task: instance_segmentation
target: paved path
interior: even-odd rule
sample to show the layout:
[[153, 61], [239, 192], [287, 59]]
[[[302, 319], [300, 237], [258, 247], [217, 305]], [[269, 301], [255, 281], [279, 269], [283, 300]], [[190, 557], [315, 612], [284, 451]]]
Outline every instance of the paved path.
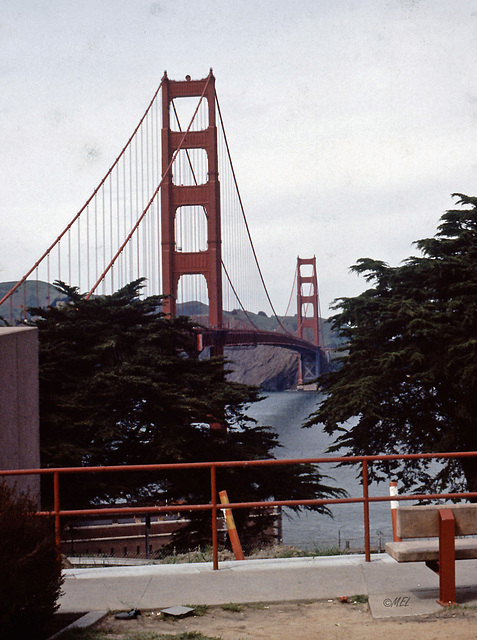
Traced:
[[[418, 615], [440, 611], [436, 601], [438, 594], [438, 577], [422, 563], [400, 564], [385, 554], [375, 554], [370, 563], [366, 563], [362, 555], [262, 560], [228, 561], [220, 563], [219, 571], [213, 571], [211, 563], [171, 564], [65, 570], [64, 595], [60, 598], [61, 611], [127, 610], [132, 608], [155, 609], [178, 605], [268, 602], [327, 599], [358, 594], [368, 594], [372, 613], [375, 618]], [[460, 604], [477, 605], [477, 559], [456, 562], [457, 598]]]

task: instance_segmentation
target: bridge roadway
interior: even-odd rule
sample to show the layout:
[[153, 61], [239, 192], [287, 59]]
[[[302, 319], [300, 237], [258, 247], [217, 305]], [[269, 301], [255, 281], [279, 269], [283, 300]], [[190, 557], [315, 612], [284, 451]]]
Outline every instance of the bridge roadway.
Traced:
[[290, 349], [302, 354], [307, 354], [315, 356], [320, 352], [320, 347], [290, 334], [271, 331], [264, 331], [244, 329], [224, 329], [215, 330], [209, 329], [200, 332], [201, 348], [211, 347], [219, 345], [224, 347], [229, 346], [243, 346], [266, 345], [275, 346]]

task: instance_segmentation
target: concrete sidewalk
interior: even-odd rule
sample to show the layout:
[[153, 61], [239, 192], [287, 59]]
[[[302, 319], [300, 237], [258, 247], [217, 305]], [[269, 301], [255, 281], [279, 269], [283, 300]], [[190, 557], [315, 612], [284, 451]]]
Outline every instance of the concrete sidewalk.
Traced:
[[[372, 615], [376, 618], [422, 615], [440, 611], [441, 607], [436, 602], [438, 595], [438, 576], [422, 563], [400, 564], [385, 554], [374, 554], [370, 563], [365, 563], [363, 555], [355, 555], [303, 558], [233, 561], [221, 561], [219, 571], [213, 571], [211, 563], [165, 564], [65, 570], [64, 595], [60, 598], [61, 612], [79, 612], [104, 610], [159, 609], [177, 605], [270, 602], [329, 599], [360, 594], [368, 594]], [[477, 560], [456, 561], [457, 600], [460, 604], [477, 605]]]

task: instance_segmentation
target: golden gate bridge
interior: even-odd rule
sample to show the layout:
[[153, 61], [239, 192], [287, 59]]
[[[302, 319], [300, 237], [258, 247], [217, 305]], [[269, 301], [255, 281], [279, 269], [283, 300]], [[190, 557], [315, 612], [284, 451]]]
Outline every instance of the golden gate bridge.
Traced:
[[[164, 295], [163, 311], [172, 315], [180, 312], [193, 317], [199, 326], [200, 347], [221, 355], [225, 346], [265, 344], [295, 350], [299, 355], [299, 384], [318, 377], [323, 349], [315, 258], [298, 258], [288, 309], [280, 319], [269, 295], [255, 250], [236, 178], [215, 85], [212, 69], [206, 78], [194, 81], [188, 75], [184, 81], [170, 80], [166, 73], [135, 130], [95, 190], [78, 212], [30, 269], [0, 300], [0, 315], [13, 324], [20, 308], [23, 321], [29, 306], [40, 306], [40, 284], [63, 281], [87, 293], [87, 297], [112, 293], [132, 281], [146, 277], [144, 295]], [[261, 330], [252, 316], [254, 311], [268, 311], [276, 324], [272, 330]], [[297, 306], [297, 327], [295, 332], [286, 329], [282, 320], [288, 313], [295, 291]], [[47, 287], [46, 304], [53, 303], [51, 289]], [[36, 292], [36, 302], [31, 302], [31, 289]]]

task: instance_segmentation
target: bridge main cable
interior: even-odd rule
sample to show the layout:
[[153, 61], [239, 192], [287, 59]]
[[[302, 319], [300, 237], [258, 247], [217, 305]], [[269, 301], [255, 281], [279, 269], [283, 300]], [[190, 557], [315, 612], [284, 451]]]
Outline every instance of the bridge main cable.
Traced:
[[[187, 136], [188, 135], [210, 82], [211, 72], [210, 72], [196, 108], [192, 116], [186, 131], [184, 133], [179, 144], [172, 157], [159, 183], [147, 205], [122, 244], [108, 265], [87, 295], [84, 299], [89, 299], [106, 275], [131, 239], [153, 203], [171, 169], [176, 158], [182, 148]], [[166, 73], [161, 81], [161, 87], [166, 77]]]
[[[3, 297], [0, 301], [0, 306], [18, 289], [53, 250], [72, 227], [93, 200], [107, 180], [123, 156], [142, 125], [157, 97], [163, 85], [165, 75], [161, 82], [138, 124], [121, 151], [115, 160], [89, 198], [71, 221], [31, 268]], [[99, 283], [89, 292], [88, 297], [91, 295]], [[103, 279], [105, 274], [104, 273], [99, 282]]]

